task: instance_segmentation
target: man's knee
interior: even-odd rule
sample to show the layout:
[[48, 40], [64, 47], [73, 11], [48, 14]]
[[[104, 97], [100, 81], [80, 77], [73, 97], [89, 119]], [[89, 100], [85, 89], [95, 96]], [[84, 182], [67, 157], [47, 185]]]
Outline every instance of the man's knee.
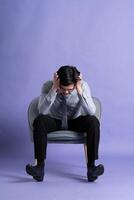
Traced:
[[33, 123], [33, 127], [38, 126], [41, 124], [44, 118], [44, 115], [43, 114], [39, 114], [34, 120]]
[[92, 115], [87, 115], [86, 117], [86, 121], [91, 124], [96, 126], [100, 126], [100, 123], [96, 116]]

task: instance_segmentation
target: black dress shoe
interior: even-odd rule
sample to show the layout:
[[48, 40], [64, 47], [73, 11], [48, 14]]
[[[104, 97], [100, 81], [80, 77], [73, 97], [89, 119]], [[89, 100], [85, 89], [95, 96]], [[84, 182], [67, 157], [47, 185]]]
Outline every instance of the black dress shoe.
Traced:
[[27, 165], [26, 166], [26, 171], [29, 175], [33, 176], [34, 179], [40, 182], [43, 181], [44, 175], [44, 165], [42, 166], [33, 166], [29, 164]]
[[88, 182], [92, 182], [96, 180], [98, 177], [99, 176], [103, 174], [104, 172], [104, 167], [101, 163], [100, 165], [92, 167], [89, 167], [88, 170], [87, 174]]
[[94, 176], [91, 174], [87, 172], [88, 183], [89, 182], [94, 182], [98, 177], [99, 176]]

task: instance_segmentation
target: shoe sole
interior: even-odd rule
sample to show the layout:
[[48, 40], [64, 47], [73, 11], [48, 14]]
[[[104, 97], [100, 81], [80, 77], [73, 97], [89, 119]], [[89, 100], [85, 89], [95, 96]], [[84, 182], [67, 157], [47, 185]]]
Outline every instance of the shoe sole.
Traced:
[[99, 177], [95, 176], [97, 177], [93, 176], [88, 176], [87, 174], [88, 180], [88, 182], [93, 182]]
[[42, 182], [43, 181], [43, 177], [35, 176], [33, 176], [33, 180], [34, 179], [39, 182]]

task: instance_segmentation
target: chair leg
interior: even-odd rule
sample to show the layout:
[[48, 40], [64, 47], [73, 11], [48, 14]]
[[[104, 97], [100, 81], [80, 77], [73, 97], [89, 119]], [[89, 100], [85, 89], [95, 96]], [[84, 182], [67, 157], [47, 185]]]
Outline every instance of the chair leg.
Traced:
[[84, 150], [85, 154], [86, 166], [88, 161], [87, 154], [87, 146], [88, 145], [84, 144]]

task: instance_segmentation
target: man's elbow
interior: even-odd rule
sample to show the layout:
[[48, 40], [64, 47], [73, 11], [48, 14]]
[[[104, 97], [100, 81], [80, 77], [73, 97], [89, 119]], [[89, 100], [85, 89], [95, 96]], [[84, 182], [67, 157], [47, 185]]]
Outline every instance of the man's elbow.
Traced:
[[96, 107], [93, 107], [91, 111], [91, 115], [95, 115], [96, 111]]

